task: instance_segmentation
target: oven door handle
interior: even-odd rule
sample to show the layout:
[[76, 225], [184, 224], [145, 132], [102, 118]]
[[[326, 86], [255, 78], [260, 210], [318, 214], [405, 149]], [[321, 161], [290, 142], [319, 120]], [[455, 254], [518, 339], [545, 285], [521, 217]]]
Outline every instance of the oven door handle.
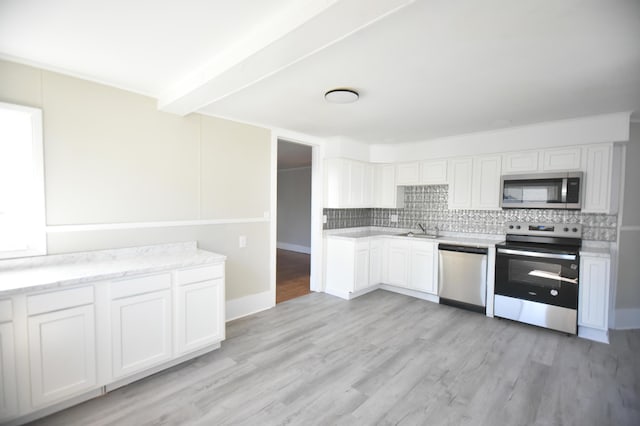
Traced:
[[576, 255], [572, 254], [559, 254], [538, 252], [530, 251], [519, 250], [499, 248], [497, 250], [498, 253], [517, 255], [532, 257], [543, 258], [565, 260], [576, 260]]

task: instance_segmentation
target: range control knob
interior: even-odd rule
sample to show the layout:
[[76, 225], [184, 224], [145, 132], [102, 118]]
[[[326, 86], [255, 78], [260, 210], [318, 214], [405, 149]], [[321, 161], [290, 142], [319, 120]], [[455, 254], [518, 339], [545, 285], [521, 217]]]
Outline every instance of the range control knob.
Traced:
[[516, 229], [521, 229], [521, 226], [520, 225], [516, 225]]
[[563, 228], [564, 233], [565, 232], [568, 232], [570, 230], [568, 229], [570, 228], [567, 227]]
[[556, 289], [552, 289], [551, 288], [550, 293], [552, 296], [556, 296], [558, 295], [558, 291]]
[[572, 232], [575, 232], [573, 233], [578, 232], [578, 228], [574, 228], [576, 227], [572, 228]]
[[509, 229], [513, 229], [515, 227], [513, 225], [509, 225]]

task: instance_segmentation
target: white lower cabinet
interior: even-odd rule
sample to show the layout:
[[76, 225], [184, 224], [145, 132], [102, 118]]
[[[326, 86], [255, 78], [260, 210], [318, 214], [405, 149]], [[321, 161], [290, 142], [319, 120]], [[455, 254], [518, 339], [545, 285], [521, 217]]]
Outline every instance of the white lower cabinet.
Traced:
[[436, 244], [428, 241], [411, 241], [410, 254], [410, 288], [423, 292], [433, 294], [437, 294], [437, 284], [436, 273], [437, 269], [436, 260]]
[[16, 372], [15, 351], [13, 322], [0, 323], [0, 422], [17, 415], [18, 410], [17, 399]]
[[369, 257], [369, 240], [355, 243], [354, 263], [355, 261], [354, 276], [354, 291], [360, 291], [370, 286], [369, 275], [369, 268], [370, 264]]
[[578, 332], [583, 334], [593, 330], [601, 332], [602, 338], [595, 340], [606, 340], [606, 334], [608, 330], [608, 320], [610, 269], [610, 258], [605, 257], [582, 255], [581, 258], [579, 288], [578, 325], [582, 329]]
[[72, 398], [87, 399], [96, 396], [113, 385], [141, 377], [150, 372], [208, 350], [225, 338], [225, 317], [224, 262], [219, 262], [173, 271], [167, 271], [109, 282], [101, 281], [77, 287], [66, 287], [59, 290], [18, 294], [0, 301], [0, 423], [11, 422], [20, 423], [20, 419], [46, 412]]
[[112, 355], [113, 377], [118, 379], [154, 366], [172, 358], [171, 293], [169, 289], [146, 294], [119, 299], [111, 301], [112, 329]]
[[383, 261], [384, 241], [378, 238], [370, 239], [369, 246], [369, 281], [370, 285], [375, 285], [379, 284], [383, 282]]
[[[327, 292], [344, 298], [350, 298], [351, 294], [365, 289], [378, 283], [372, 283], [370, 272], [370, 242], [368, 238], [356, 239], [347, 239], [339, 238], [328, 238], [325, 240], [327, 249], [326, 270], [326, 286]], [[374, 253], [379, 251], [378, 244], [374, 244]]]
[[37, 408], [93, 388], [97, 386], [96, 361], [95, 308], [92, 304], [32, 316], [28, 317], [28, 337], [31, 396], [33, 407]]
[[386, 270], [385, 283], [391, 285], [408, 288], [409, 286], [409, 270], [411, 250], [411, 246], [409, 241], [402, 239], [390, 239], [387, 244], [386, 259], [385, 258]]
[[225, 336], [224, 323], [225, 319], [220, 310], [211, 309], [211, 304], [219, 305], [224, 302], [224, 283], [222, 278], [184, 285], [177, 288], [177, 301], [175, 310], [176, 316], [176, 352], [181, 355], [221, 341]]

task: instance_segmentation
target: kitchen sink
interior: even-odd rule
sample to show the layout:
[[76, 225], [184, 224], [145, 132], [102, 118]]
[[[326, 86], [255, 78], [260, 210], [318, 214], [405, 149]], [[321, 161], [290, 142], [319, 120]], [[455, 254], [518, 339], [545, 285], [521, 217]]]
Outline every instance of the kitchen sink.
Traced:
[[408, 237], [424, 239], [436, 239], [440, 237], [438, 235], [430, 234], [425, 234], [419, 233], [409, 232], [407, 233], [402, 233], [397, 235], [399, 236]]

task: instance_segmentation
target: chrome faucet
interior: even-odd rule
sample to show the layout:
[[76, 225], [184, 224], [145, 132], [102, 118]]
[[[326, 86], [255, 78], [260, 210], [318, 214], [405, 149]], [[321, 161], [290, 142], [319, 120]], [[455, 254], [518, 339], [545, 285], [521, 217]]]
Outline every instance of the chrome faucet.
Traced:
[[437, 237], [439, 232], [439, 228], [436, 226], [432, 229], [429, 228], [430, 231], [433, 231], [431, 232], [427, 232], [427, 227], [420, 223], [417, 223], [417, 225], [425, 235], [433, 235]]

